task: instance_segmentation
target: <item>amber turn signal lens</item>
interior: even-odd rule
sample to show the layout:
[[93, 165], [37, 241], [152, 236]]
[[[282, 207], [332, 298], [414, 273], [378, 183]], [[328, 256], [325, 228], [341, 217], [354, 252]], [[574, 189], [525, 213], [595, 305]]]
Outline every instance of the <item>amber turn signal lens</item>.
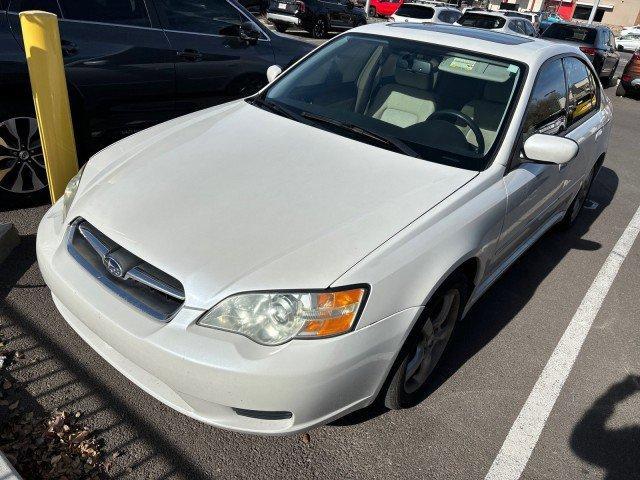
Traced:
[[313, 310], [313, 314], [308, 317], [306, 323], [299, 333], [297, 337], [309, 337], [314, 338], [332, 336], [342, 334], [351, 330], [355, 321], [365, 294], [365, 289], [359, 288], [349, 290], [332, 292], [320, 293], [316, 295], [316, 304]]

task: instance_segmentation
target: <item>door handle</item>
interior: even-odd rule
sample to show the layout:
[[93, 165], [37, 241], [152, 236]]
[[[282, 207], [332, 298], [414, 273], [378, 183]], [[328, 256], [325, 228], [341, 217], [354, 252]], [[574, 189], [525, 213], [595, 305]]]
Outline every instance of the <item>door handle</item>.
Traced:
[[177, 52], [177, 56], [184, 60], [194, 62], [201, 61], [203, 58], [203, 54], [198, 51], [194, 49], [186, 49], [180, 52]]
[[63, 56], [72, 56], [76, 54], [77, 54], [78, 50], [77, 45], [74, 43], [69, 41], [63, 40], [61, 42], [61, 47]]

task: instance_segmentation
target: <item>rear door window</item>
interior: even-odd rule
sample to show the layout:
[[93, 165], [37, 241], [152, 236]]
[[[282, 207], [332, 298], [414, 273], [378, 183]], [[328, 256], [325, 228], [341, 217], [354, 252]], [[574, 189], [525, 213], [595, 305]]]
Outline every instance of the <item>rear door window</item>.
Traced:
[[572, 125], [596, 110], [598, 103], [598, 99], [596, 87], [597, 83], [587, 66], [580, 60], [574, 57], [568, 57], [563, 60], [568, 90], [568, 124]]
[[534, 37], [536, 36], [536, 32], [534, 27], [531, 23], [527, 22], [524, 22], [525, 31], [527, 35]]
[[131, 26], [150, 27], [151, 23], [144, 0], [60, 0], [61, 5], [65, 19]]

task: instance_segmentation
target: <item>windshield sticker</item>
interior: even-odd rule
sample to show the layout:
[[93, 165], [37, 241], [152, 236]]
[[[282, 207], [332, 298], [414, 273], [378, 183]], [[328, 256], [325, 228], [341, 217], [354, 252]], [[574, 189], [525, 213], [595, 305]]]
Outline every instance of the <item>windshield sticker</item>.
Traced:
[[467, 71], [472, 71], [476, 65], [476, 61], [460, 58], [455, 58], [451, 61], [450, 66], [451, 68], [455, 68]]

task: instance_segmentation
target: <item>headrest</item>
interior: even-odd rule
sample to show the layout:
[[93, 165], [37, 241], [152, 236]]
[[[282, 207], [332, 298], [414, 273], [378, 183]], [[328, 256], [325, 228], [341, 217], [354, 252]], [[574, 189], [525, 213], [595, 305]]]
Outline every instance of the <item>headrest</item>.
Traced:
[[410, 68], [406, 59], [399, 59], [396, 65], [395, 78], [396, 82], [401, 85], [424, 90], [429, 89], [430, 83], [430, 79], [429, 75], [431, 71], [431, 64], [428, 62], [414, 59]]
[[488, 81], [485, 85], [483, 99], [490, 102], [501, 103], [505, 104], [508, 100], [510, 95], [510, 91], [513, 85], [513, 82], [492, 82]]

